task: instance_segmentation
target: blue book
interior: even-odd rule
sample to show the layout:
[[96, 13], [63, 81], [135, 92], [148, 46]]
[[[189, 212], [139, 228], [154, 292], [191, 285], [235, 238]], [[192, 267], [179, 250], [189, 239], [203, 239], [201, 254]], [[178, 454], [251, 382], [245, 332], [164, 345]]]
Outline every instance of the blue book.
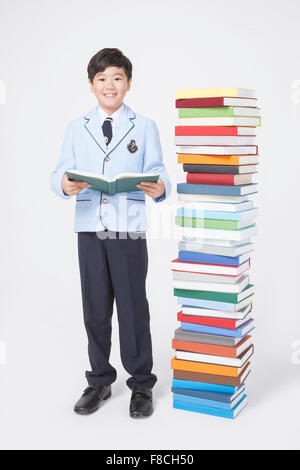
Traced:
[[[239, 266], [241, 263], [241, 256], [232, 257], [217, 255], [188, 251], [179, 251], [178, 256], [179, 261], [199, 263], [210, 264], [222, 265], [233, 266]], [[251, 258], [246, 259], [248, 260], [243, 259], [243, 263], [247, 261]]]
[[[224, 410], [231, 410], [239, 400], [239, 398], [238, 398], [231, 403], [227, 403], [219, 401], [200, 398], [192, 396], [181, 394], [179, 394], [173, 393], [173, 400], [182, 402], [192, 404], [203, 406], [216, 408]], [[245, 394], [242, 395], [245, 396]]]
[[183, 217], [202, 218], [225, 220], [241, 221], [243, 216], [249, 215], [250, 219], [252, 213], [254, 218], [257, 211], [256, 209], [250, 209], [242, 211], [237, 212], [215, 211], [208, 210], [194, 209], [183, 207], [177, 209], [177, 216]]
[[230, 404], [240, 396], [245, 390], [245, 386], [241, 386], [236, 393], [232, 394], [216, 392], [208, 391], [204, 391], [191, 389], [181, 388], [172, 387], [172, 392], [175, 394], [184, 395], [197, 398], [214, 401], [226, 404]]
[[178, 183], [177, 186], [177, 193], [192, 194], [217, 195], [232, 196], [240, 196], [252, 194], [256, 193], [257, 186], [258, 185], [254, 183], [247, 185], [232, 186], [216, 185], [193, 184], [187, 183]]
[[242, 338], [248, 334], [254, 329], [253, 322], [255, 320], [251, 319], [243, 325], [236, 329], [232, 329], [224, 328], [209, 326], [198, 324], [183, 322], [181, 322], [181, 329], [184, 331], [193, 331], [195, 332], [211, 334], [223, 336], [228, 336], [238, 338]]
[[223, 417], [230, 419], [234, 419], [247, 405], [247, 397], [245, 394], [241, 399], [235, 406], [235, 407], [230, 410], [223, 410], [219, 408], [210, 407], [174, 400], [173, 405], [174, 408], [179, 409], [190, 411], [198, 412], [204, 414], [216, 416]]
[[[239, 302], [243, 305], [240, 309], [238, 304], [231, 303], [212, 301], [200, 299], [195, 299], [187, 297], [177, 297], [177, 302], [182, 305], [187, 306], [197, 307], [211, 309], [219, 310], [227, 312], [233, 312], [241, 310], [244, 307], [249, 304], [247, 302], [245, 303], [246, 299], [241, 302]], [[248, 297], [252, 298], [252, 296]]]
[[191, 390], [199, 390], [204, 391], [221, 393], [230, 395], [238, 391], [239, 387], [209, 383], [194, 381], [190, 380], [174, 379], [172, 381], [172, 386], [178, 389], [183, 388]]
[[235, 312], [235, 310], [236, 304], [230, 303], [211, 301], [199, 299], [195, 299], [186, 297], [177, 297], [177, 303], [186, 306], [198, 307], [203, 308], [219, 310], [227, 312]]

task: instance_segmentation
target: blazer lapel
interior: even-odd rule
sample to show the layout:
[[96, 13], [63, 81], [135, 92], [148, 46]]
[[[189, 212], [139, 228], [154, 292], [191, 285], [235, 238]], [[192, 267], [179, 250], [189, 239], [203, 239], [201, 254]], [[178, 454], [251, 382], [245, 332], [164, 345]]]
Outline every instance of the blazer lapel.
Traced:
[[103, 152], [103, 153], [107, 154], [107, 147], [105, 142], [103, 133], [101, 125], [100, 119], [97, 108], [95, 108], [89, 112], [86, 116], [84, 116], [85, 121], [84, 125], [87, 131], [97, 144]]
[[127, 106], [125, 104], [125, 108], [117, 127], [116, 132], [113, 132], [113, 136], [111, 141], [107, 147], [107, 155], [114, 151], [129, 133], [135, 127], [134, 120], [136, 117], [135, 113]]
[[106, 145], [102, 129], [100, 119], [97, 108], [95, 108], [89, 112], [86, 116], [84, 116], [85, 121], [84, 125], [87, 131], [101, 149], [103, 153], [107, 155], [111, 153], [121, 142], [131, 130], [135, 127], [134, 120], [136, 117], [135, 113], [126, 105], [124, 111], [120, 119], [116, 132], [113, 132], [113, 136], [111, 141], [107, 147]]

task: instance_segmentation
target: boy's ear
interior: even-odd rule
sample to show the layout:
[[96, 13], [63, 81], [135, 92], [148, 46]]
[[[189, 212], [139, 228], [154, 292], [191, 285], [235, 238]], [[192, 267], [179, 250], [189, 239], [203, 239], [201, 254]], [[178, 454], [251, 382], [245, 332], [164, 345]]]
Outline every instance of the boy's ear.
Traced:
[[130, 90], [132, 81], [132, 79], [131, 77], [128, 81], [127, 90], [128, 92]]
[[89, 78], [88, 82], [89, 80], [90, 89], [93, 94], [94, 92], [94, 87], [93, 83]]

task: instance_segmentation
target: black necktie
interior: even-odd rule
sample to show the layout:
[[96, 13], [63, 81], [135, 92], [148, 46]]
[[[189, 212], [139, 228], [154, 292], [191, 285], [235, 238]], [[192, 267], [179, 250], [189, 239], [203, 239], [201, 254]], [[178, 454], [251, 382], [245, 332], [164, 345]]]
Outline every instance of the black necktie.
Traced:
[[104, 120], [102, 127], [103, 133], [107, 147], [110, 142], [112, 138], [112, 118], [108, 117]]

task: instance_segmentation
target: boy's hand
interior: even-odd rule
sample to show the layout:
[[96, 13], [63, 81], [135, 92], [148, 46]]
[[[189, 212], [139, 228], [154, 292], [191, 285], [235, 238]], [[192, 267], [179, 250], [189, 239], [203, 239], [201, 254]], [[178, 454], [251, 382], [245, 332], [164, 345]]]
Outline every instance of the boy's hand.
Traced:
[[91, 185], [85, 182], [73, 181], [69, 181], [69, 180], [66, 174], [65, 173], [62, 179], [62, 187], [63, 191], [65, 194], [70, 196], [75, 195], [81, 191], [86, 188], [91, 187]]
[[158, 183], [150, 182], [142, 182], [136, 186], [144, 191], [144, 193], [151, 197], [152, 198], [156, 198], [164, 194], [165, 190], [165, 186], [162, 180], [159, 178], [157, 182]]

